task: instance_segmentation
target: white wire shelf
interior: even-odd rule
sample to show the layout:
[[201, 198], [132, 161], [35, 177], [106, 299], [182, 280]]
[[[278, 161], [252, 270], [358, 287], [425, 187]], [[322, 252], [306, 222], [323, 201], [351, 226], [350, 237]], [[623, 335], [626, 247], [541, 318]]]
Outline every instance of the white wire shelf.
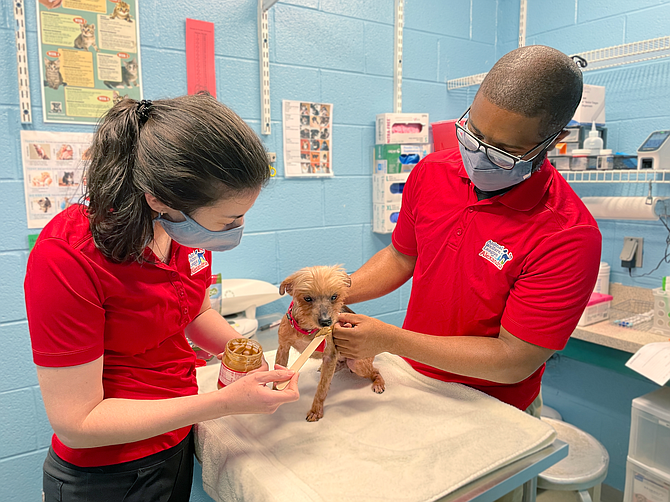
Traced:
[[577, 55], [587, 60], [588, 65], [581, 71], [590, 71], [657, 59], [670, 56], [670, 36], [665, 36], [651, 39], [599, 49], [577, 54]]
[[[656, 38], [588, 51], [576, 54], [586, 60], [588, 64], [582, 71], [591, 71], [658, 59], [670, 56], [670, 35]], [[481, 84], [488, 72], [447, 80], [447, 89], [452, 90]]]
[[484, 72], [486, 73], [482, 73], [450, 80], [447, 81], [447, 89], [452, 90], [481, 84], [488, 72]]
[[651, 182], [656, 183], [670, 183], [670, 170], [642, 170], [644, 171], [631, 170], [593, 171], [559, 171], [565, 180], [571, 183], [647, 183]]

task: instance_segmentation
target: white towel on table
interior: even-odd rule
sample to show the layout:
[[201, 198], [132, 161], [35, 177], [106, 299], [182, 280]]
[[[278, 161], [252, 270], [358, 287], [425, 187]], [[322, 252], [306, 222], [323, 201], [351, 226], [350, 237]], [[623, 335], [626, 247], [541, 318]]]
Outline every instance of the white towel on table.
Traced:
[[[386, 381], [386, 390], [381, 396], [371, 391], [371, 382], [345, 370], [335, 373], [324, 407], [324, 418], [311, 424], [305, 420], [316, 390], [320, 361], [311, 358], [301, 370], [299, 382], [300, 398], [297, 402], [282, 405], [273, 415], [242, 415], [225, 417], [197, 424], [196, 454], [202, 465], [204, 490], [214, 499], [220, 501], [269, 502], [346, 501], [350, 502], [393, 501], [433, 501], [482, 476], [517, 459], [528, 455], [552, 443], [556, 434], [551, 426], [487, 395], [463, 385], [434, 380], [414, 371], [402, 358], [382, 353], [374, 361]], [[216, 365], [198, 369], [200, 392], [215, 391], [218, 369]], [[275, 351], [265, 354], [272, 368]], [[298, 357], [292, 348], [290, 361]]]

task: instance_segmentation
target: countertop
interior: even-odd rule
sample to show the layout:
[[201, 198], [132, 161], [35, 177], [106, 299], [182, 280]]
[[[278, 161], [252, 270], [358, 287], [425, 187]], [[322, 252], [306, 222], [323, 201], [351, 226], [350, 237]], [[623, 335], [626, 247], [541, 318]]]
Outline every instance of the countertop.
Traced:
[[[572, 338], [611, 348], [632, 354], [648, 343], [669, 341], [670, 336], [616, 326], [611, 319], [586, 326], [578, 326], [572, 334]], [[651, 290], [637, 287], [626, 286], [616, 283], [610, 283], [610, 293], [613, 297], [612, 307], [628, 300], [636, 300], [653, 302], [653, 296]]]

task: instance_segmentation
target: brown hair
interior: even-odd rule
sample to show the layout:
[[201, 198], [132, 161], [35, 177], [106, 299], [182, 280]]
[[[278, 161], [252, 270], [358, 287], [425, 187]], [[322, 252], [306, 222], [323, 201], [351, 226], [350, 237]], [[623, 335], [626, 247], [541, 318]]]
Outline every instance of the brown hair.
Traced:
[[137, 101], [126, 98], [112, 107], [102, 120], [95, 134], [90, 151], [91, 163], [87, 171], [88, 216], [95, 244], [107, 258], [117, 262], [142, 259], [144, 249], [153, 238], [153, 213], [145, 199], [145, 192], [153, 195], [168, 207], [189, 214], [198, 209], [247, 191], [260, 189], [270, 177], [266, 152], [260, 139], [238, 115], [207, 93], [153, 101], [149, 106], [139, 107]]

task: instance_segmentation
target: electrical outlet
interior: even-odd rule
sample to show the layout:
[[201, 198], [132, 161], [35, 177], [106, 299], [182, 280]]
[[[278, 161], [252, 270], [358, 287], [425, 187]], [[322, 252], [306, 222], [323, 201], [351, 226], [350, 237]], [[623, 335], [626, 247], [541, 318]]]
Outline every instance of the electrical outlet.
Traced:
[[268, 160], [269, 163], [273, 163], [276, 162], [276, 153], [272, 152], [268, 152], [267, 154]]
[[620, 257], [622, 267], [630, 269], [635, 268], [641, 268], [643, 263], [643, 238], [631, 237], [624, 237], [624, 245]]

